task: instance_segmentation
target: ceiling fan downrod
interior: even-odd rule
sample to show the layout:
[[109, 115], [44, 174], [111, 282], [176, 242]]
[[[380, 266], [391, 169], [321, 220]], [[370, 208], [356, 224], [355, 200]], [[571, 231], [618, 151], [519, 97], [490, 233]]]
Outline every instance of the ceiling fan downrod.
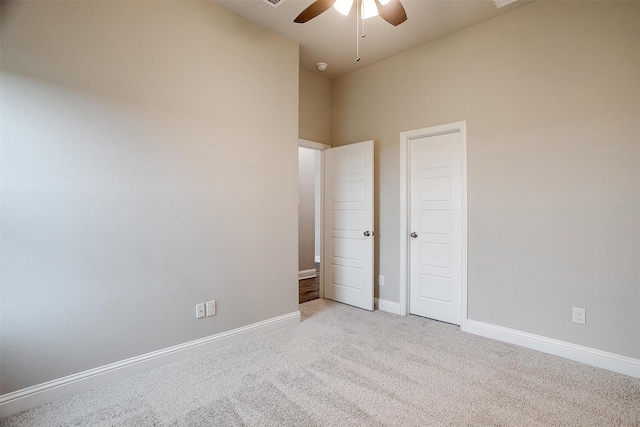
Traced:
[[364, 11], [364, 7], [363, 2], [365, 0], [356, 0], [356, 56], [355, 61], [359, 62], [361, 59], [359, 55], [359, 38], [366, 38], [365, 25], [365, 20], [363, 15]]
[[355, 61], [358, 62], [360, 61], [359, 50], [359, 34], [360, 32], [359, 25], [360, 20], [359, 15], [360, 17], [359, 9], [360, 5], [360, 1], [356, 1], [356, 52], [356, 56]]

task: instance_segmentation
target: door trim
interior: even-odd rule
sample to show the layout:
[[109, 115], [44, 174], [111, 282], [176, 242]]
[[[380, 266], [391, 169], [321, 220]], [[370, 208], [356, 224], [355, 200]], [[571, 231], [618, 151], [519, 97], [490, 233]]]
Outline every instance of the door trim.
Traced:
[[[302, 147], [316, 150], [320, 152], [320, 206], [320, 249], [321, 259], [324, 253], [324, 205], [325, 201], [324, 196], [324, 150], [331, 148], [331, 146], [327, 144], [312, 141], [299, 138], [298, 141], [298, 147]], [[324, 274], [320, 274], [319, 283], [319, 298], [324, 298]]]
[[410, 141], [415, 139], [451, 133], [460, 132], [462, 139], [462, 169], [461, 173], [462, 191], [462, 277], [460, 329], [466, 332], [468, 316], [467, 307], [467, 182], [467, 147], [466, 120], [452, 123], [407, 131], [400, 133], [400, 275], [399, 280], [400, 302], [400, 315], [409, 315], [409, 300], [410, 292], [409, 287], [410, 283], [408, 278], [410, 277], [409, 249], [410, 199]]
[[326, 149], [331, 148], [331, 146], [326, 144], [312, 141], [303, 139], [299, 139], [298, 142], [298, 146], [301, 147], [312, 149], [316, 150], [323, 151]]

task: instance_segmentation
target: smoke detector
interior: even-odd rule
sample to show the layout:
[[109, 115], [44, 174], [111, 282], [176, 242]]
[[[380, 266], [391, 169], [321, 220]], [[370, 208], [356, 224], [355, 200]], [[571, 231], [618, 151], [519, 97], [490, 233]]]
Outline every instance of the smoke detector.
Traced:
[[278, 5], [284, 1], [285, 0], [262, 0], [266, 3], [274, 7], [274, 8], [278, 6]]
[[323, 62], [320, 62], [316, 64], [318, 71], [324, 71], [326, 70], [328, 66], [327, 64]]

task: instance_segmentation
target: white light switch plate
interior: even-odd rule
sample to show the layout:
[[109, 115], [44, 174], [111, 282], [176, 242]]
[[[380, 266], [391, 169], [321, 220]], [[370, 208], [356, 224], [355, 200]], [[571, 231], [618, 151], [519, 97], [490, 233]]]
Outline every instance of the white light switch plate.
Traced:
[[210, 301], [206, 302], [206, 316], [212, 316], [216, 314], [216, 301], [214, 300], [212, 301]]

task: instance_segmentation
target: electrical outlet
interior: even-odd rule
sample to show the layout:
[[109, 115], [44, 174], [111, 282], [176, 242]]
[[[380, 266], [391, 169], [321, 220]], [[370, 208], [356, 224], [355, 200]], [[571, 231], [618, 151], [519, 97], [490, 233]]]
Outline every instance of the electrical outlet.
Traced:
[[586, 324], [586, 310], [583, 308], [579, 308], [573, 307], [573, 322], [579, 324]]
[[384, 286], [385, 282], [384, 284], [384, 275], [379, 275], [379, 282], [378, 280], [379, 286]]
[[201, 303], [196, 305], [196, 318], [199, 319], [205, 317], [205, 304], [203, 303]]
[[214, 300], [206, 302], [206, 316], [214, 316], [216, 313], [216, 302], [217, 301]]

